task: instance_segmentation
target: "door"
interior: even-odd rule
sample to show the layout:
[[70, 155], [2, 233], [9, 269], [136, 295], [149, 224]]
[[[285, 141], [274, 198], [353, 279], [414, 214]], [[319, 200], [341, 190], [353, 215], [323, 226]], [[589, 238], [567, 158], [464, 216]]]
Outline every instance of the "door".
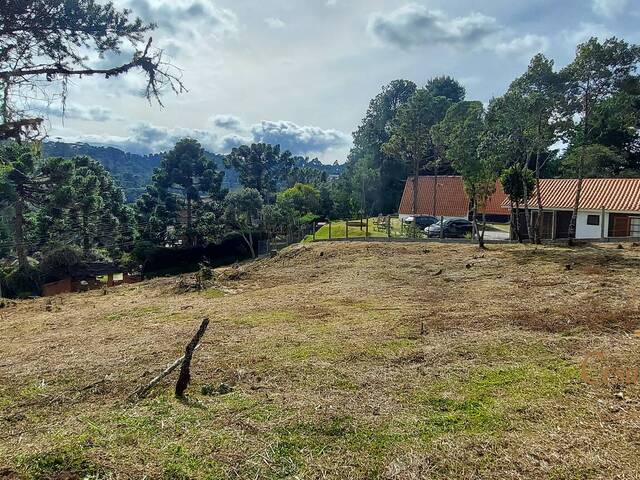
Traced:
[[613, 226], [613, 237], [625, 237], [629, 236], [630, 228], [630, 217], [626, 216], [615, 216]]
[[556, 239], [565, 239], [569, 237], [569, 228], [571, 220], [572, 215], [572, 211], [557, 211], [556, 222]]

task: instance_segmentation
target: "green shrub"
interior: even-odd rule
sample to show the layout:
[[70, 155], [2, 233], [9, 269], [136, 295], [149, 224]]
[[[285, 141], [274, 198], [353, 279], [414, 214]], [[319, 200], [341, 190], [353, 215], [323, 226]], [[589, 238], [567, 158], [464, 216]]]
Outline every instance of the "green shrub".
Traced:
[[83, 257], [81, 249], [75, 246], [62, 246], [55, 247], [44, 254], [39, 265], [39, 269], [43, 278], [47, 281], [56, 281], [67, 277], [73, 268], [80, 266], [83, 261]]
[[3, 296], [10, 298], [26, 298], [40, 295], [42, 282], [40, 271], [33, 267], [27, 267], [19, 270], [19, 268], [9, 272], [4, 278], [2, 286]]

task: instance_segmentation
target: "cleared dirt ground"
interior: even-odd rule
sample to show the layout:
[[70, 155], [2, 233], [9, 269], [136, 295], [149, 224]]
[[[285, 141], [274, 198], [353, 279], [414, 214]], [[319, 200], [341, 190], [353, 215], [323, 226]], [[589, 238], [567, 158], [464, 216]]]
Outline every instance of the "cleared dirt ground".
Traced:
[[[492, 246], [484, 252], [467, 245], [360, 243], [319, 243], [292, 247], [276, 257], [225, 271], [218, 286], [200, 293], [176, 293], [177, 278], [161, 279], [108, 291], [56, 297], [48, 307], [46, 299], [18, 302], [0, 311], [0, 478], [167, 478], [400, 478], [640, 478], [640, 408], [637, 369], [640, 362], [640, 338], [633, 333], [640, 328], [640, 247], [607, 245], [569, 249], [560, 247]], [[212, 320], [201, 349], [195, 354], [188, 402], [173, 399], [173, 375], [139, 403], [127, 402], [128, 395], [178, 357], [205, 315]], [[231, 393], [204, 395], [223, 383], [232, 387]]]

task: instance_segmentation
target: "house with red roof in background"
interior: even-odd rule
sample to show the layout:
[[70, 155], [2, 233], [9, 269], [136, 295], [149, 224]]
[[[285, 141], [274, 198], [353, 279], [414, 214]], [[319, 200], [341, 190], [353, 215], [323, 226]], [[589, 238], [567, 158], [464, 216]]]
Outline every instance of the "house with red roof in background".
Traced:
[[[471, 201], [465, 192], [462, 177], [458, 176], [419, 176], [417, 183], [417, 193], [414, 209], [414, 177], [409, 177], [406, 181], [405, 187], [399, 208], [399, 216], [401, 220], [407, 217], [415, 215], [428, 215], [450, 219], [470, 219], [471, 213]], [[495, 222], [508, 222], [510, 218], [510, 211], [504, 208], [503, 204], [507, 197], [500, 182], [497, 180], [495, 193], [491, 196], [484, 209], [478, 212], [479, 216], [484, 212], [488, 221]]]
[[[576, 239], [586, 239], [640, 237], [640, 178], [584, 178], [576, 223]], [[540, 194], [543, 211], [541, 225], [541, 238], [546, 239], [565, 239], [569, 237], [569, 227], [575, 203], [578, 179], [540, 179]], [[538, 213], [538, 191], [534, 190], [530, 202], [532, 224], [536, 221]], [[521, 216], [520, 226], [522, 235], [526, 238], [526, 223]], [[502, 206], [509, 211], [511, 203], [506, 198]]]

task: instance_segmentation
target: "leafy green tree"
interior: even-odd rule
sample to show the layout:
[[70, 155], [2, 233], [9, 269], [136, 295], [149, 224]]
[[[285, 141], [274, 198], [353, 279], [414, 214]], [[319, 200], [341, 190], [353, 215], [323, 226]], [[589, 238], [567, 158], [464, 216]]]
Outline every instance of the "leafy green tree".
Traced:
[[330, 186], [326, 184], [322, 184], [319, 190], [319, 208], [318, 213], [323, 217], [328, 219], [332, 217], [334, 213], [335, 203], [333, 197], [332, 191]]
[[263, 200], [259, 190], [252, 188], [244, 188], [230, 192], [226, 197], [224, 203], [224, 219], [227, 226], [234, 231], [240, 234], [248, 247], [253, 258], [256, 256], [253, 238], [253, 233], [260, 227], [261, 219], [261, 213], [263, 206]]
[[634, 73], [640, 60], [640, 46], [631, 45], [614, 37], [600, 42], [595, 38], [578, 45], [575, 59], [560, 72], [564, 85], [564, 96], [563, 109], [567, 126], [566, 134], [575, 147], [580, 147], [572, 168], [578, 178], [573, 213], [569, 228], [570, 241], [575, 237], [577, 216], [582, 190], [583, 180], [589, 169], [587, 164], [589, 148], [584, 148], [593, 144], [594, 125], [593, 121], [594, 113], [600, 103], [615, 96], [621, 92], [630, 84], [637, 83]]
[[624, 158], [617, 152], [611, 148], [600, 144], [592, 144], [571, 148], [567, 153], [563, 161], [562, 169], [564, 174], [568, 176], [601, 177], [609, 177], [615, 175], [615, 171], [619, 170], [624, 164]]
[[[589, 175], [598, 176], [640, 176], [640, 92], [634, 88], [618, 93], [600, 102], [594, 109], [591, 122], [592, 138], [593, 143], [604, 146], [616, 153], [617, 155], [608, 157], [613, 163], [605, 163], [606, 157], [601, 157], [597, 170]], [[581, 145], [581, 138], [576, 138], [568, 148], [567, 155], [571, 154], [574, 145]], [[579, 130], [576, 136], [580, 136]]]
[[13, 142], [8, 142], [0, 145], [0, 156], [1, 162], [9, 171], [0, 180], [0, 208], [6, 208], [13, 217], [11, 221], [14, 246], [20, 270], [28, 267], [27, 256], [29, 252], [26, 240], [27, 233], [25, 229], [27, 215], [43, 204], [59, 185], [67, 181], [72, 167], [67, 161], [49, 165], [49, 169], [43, 169], [37, 149], [30, 145]]
[[[0, 140], [25, 136], [36, 136], [44, 120], [23, 108], [25, 98], [33, 100], [35, 95], [44, 101], [55, 86], [59, 87], [62, 99], [66, 98], [69, 78], [79, 78], [89, 75], [99, 75], [110, 78], [126, 74], [132, 70], [142, 71], [147, 80], [146, 97], [159, 99], [160, 93], [168, 88], [178, 92], [183, 90], [181, 81], [163, 56], [162, 51], [153, 49], [151, 45], [151, 38], [145, 42], [145, 38], [155, 26], [143, 24], [139, 18], [130, 18], [130, 10], [116, 10], [111, 2], [102, 5], [93, 0], [22, 0], [18, 1], [3, 1], [0, 6]], [[135, 52], [129, 61], [109, 68], [103, 68], [87, 59], [92, 51], [99, 62], [106, 54], [120, 54], [123, 45], [135, 47]], [[46, 81], [47, 89], [41, 88]]]
[[[383, 145], [383, 150], [387, 155], [400, 157], [409, 166], [413, 174], [413, 192], [412, 213], [417, 213], [418, 177], [422, 169], [430, 162], [435, 166], [441, 158], [435, 155], [431, 134], [431, 128], [444, 118], [447, 111], [453, 102], [444, 96], [435, 96], [427, 89], [418, 89], [398, 111], [391, 125], [391, 136], [388, 142]], [[434, 180], [436, 183], [438, 170], [436, 166]]]
[[246, 188], [251, 188], [257, 190], [268, 204], [277, 190], [278, 184], [286, 179], [293, 166], [293, 157], [289, 151], [281, 152], [280, 146], [260, 143], [249, 146], [244, 145], [233, 149], [225, 159], [225, 166], [234, 168], [239, 174], [241, 184]]
[[81, 247], [84, 257], [89, 257], [97, 249], [102, 249], [112, 256], [118, 256], [122, 249], [130, 248], [135, 236], [135, 220], [132, 209], [125, 204], [124, 192], [115, 182], [107, 170], [98, 162], [86, 156], [78, 156], [70, 159], [51, 157], [43, 163], [42, 171], [46, 174], [57, 171], [63, 167], [68, 169], [65, 181], [59, 181], [56, 186], [41, 202], [35, 216], [34, 226], [37, 230], [38, 244], [40, 248], [50, 250], [61, 242]]
[[[548, 59], [543, 54], [538, 54], [532, 59], [526, 72], [511, 84], [505, 97], [506, 101], [514, 106], [521, 120], [516, 123], [523, 130], [514, 136], [521, 137], [525, 146], [526, 157], [523, 162], [523, 169], [529, 170], [532, 157], [534, 161], [533, 169], [535, 173], [536, 197], [538, 212], [533, 230], [534, 242], [539, 243], [543, 208], [540, 187], [540, 181], [541, 173], [547, 161], [553, 157], [549, 153], [549, 149], [557, 140], [557, 133], [560, 126], [557, 120], [557, 114], [562, 92], [559, 75], [553, 71], [553, 61]], [[523, 173], [522, 179], [526, 184], [527, 174]], [[525, 202], [528, 217], [528, 198]]]
[[[390, 137], [390, 126], [401, 106], [407, 102], [417, 89], [415, 83], [407, 80], [395, 80], [382, 88], [382, 92], [372, 99], [364, 118], [353, 135], [354, 142], [348, 158], [348, 164], [365, 163], [365, 168], [377, 170], [380, 181], [380, 188], [370, 200], [371, 208], [387, 213], [396, 211], [404, 186], [407, 169], [402, 159], [387, 155], [381, 147], [388, 142]], [[346, 200], [349, 194], [349, 189], [353, 182], [347, 180], [341, 185], [348, 189], [338, 196]], [[355, 199], [351, 198], [340, 206], [340, 210], [349, 210], [349, 206]], [[357, 170], [352, 168], [345, 175]]]
[[261, 220], [264, 230], [267, 234], [269, 239], [273, 239], [277, 235], [282, 235], [286, 234], [289, 227], [295, 224], [295, 213], [285, 206], [277, 203], [276, 204], [264, 205], [261, 211]]
[[317, 214], [320, 207], [320, 193], [316, 188], [308, 184], [297, 183], [292, 187], [277, 194], [277, 203], [286, 209], [290, 209], [296, 212], [300, 217], [309, 213]]
[[523, 169], [518, 165], [512, 165], [502, 170], [500, 177], [504, 190], [510, 201], [511, 211], [516, 213], [511, 215], [511, 230], [515, 233], [518, 238], [519, 242], [522, 242], [520, 223], [520, 206], [527, 203], [533, 191], [535, 184], [535, 180], [530, 169]]
[[442, 122], [433, 127], [432, 132], [434, 141], [463, 179], [465, 190], [472, 203], [472, 219], [474, 226], [474, 231], [480, 247], [484, 249], [484, 235], [486, 228], [486, 219], [483, 213], [482, 230], [478, 226], [478, 210], [483, 211], [488, 200], [495, 191], [496, 181], [498, 177], [498, 172], [493, 159], [484, 153], [486, 137], [485, 115], [484, 108], [481, 102], [473, 101], [465, 101], [452, 105]]
[[[198, 221], [198, 216], [207, 213], [215, 214], [206, 216], [209, 222], [216, 214], [206, 206], [215, 206], [225, 195], [221, 185], [225, 172], [218, 172], [215, 163], [207, 158], [201, 144], [193, 139], [186, 138], [177, 142], [173, 149], [164, 155], [159, 168], [155, 172], [152, 186], [138, 203], [138, 211], [142, 213], [143, 220], [149, 223], [149, 236], [160, 236], [163, 227], [172, 226], [185, 234], [188, 246], [195, 246], [198, 234], [194, 225]], [[184, 212], [184, 227], [181, 217]], [[205, 223], [201, 223], [201, 230]]]
[[441, 76], [430, 79], [424, 88], [435, 97], [444, 97], [454, 103], [462, 102], [465, 99], [466, 91], [462, 85], [452, 77], [448, 76]]

